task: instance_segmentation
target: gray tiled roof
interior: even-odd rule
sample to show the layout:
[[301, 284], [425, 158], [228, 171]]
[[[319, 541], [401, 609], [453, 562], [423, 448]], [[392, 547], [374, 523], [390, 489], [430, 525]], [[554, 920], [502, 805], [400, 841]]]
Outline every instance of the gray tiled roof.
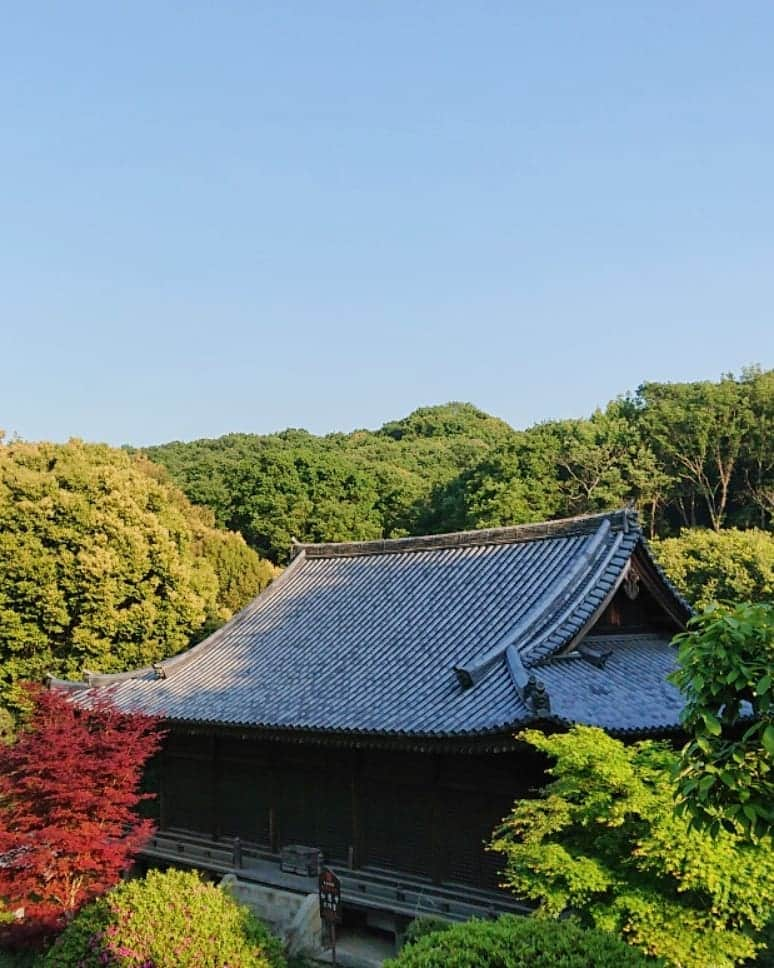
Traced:
[[[588, 625], [598, 608], [617, 587], [636, 547], [644, 543], [635, 519], [627, 511], [548, 524], [389, 542], [300, 546], [294, 562], [278, 580], [218, 632], [186, 653], [128, 677], [102, 677], [92, 685], [112, 684], [112, 696], [120, 706], [162, 714], [174, 720], [282, 729], [431, 736], [466, 736], [507, 731], [538, 717], [534, 705], [509, 672], [508, 656], [517, 653], [516, 665], [545, 682], [554, 718], [598, 724], [619, 731], [675, 727], [681, 704], [678, 692], [664, 680], [673, 663], [673, 651], [666, 640], [649, 634], [606, 639], [609, 655], [601, 668], [580, 656], [556, 658]], [[674, 595], [675, 606], [685, 611], [686, 605]]]

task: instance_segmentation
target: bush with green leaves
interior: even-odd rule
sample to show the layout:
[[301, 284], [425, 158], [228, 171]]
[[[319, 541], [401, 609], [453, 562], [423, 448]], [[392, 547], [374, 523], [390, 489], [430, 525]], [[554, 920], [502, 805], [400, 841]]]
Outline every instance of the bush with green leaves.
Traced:
[[40, 968], [41, 956], [39, 952], [26, 950], [18, 951], [13, 951], [0, 949], [0, 968]]
[[504, 883], [521, 897], [538, 903], [538, 917], [553, 918], [573, 913], [583, 925], [604, 930], [681, 968], [724, 968], [752, 958], [763, 943], [758, 939], [770, 913], [774, 889], [774, 854], [770, 837], [754, 844], [739, 834], [721, 829], [714, 834], [691, 828], [687, 817], [675, 813], [677, 754], [665, 744], [649, 740], [626, 746], [595, 727], [577, 726], [565, 733], [548, 736], [531, 729], [520, 737], [555, 761], [547, 769], [552, 778], [538, 798], [517, 801], [511, 814], [496, 831], [491, 847], [505, 857]]
[[205, 883], [196, 873], [171, 869], [165, 872], [150, 871], [145, 878], [125, 882], [81, 910], [43, 958], [43, 968], [101, 968], [106, 965], [128, 968], [283, 968], [286, 964], [281, 944], [249, 910], [215, 885]]
[[592, 929], [588, 930], [568, 921], [559, 922], [531, 917], [505, 915], [493, 921], [472, 921], [451, 926], [446, 930], [427, 934], [403, 949], [398, 958], [385, 962], [385, 968], [590, 968], [646, 968], [661, 963], [642, 954], [611, 935]]
[[773, 914], [762, 934], [761, 939], [765, 946], [758, 954], [753, 964], [759, 968], [774, 968], [774, 914]]
[[711, 606], [690, 621], [688, 631], [674, 639], [679, 646], [677, 671], [671, 677], [687, 697], [682, 720], [692, 738], [682, 751], [679, 776], [680, 808], [693, 820], [715, 833], [721, 826], [731, 830], [740, 829], [753, 839], [774, 829], [774, 605], [743, 603], [735, 607]]
[[447, 930], [453, 926], [452, 922], [437, 916], [429, 915], [416, 918], [409, 924], [405, 932], [403, 940], [404, 945], [409, 946], [416, 943], [419, 940], [429, 934], [440, 932]]

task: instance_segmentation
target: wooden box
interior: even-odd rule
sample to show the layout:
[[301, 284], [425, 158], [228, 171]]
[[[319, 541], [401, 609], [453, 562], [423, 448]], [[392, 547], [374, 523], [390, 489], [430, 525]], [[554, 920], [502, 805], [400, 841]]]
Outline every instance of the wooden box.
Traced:
[[281, 871], [306, 876], [318, 877], [321, 863], [321, 853], [319, 849], [300, 845], [286, 845], [281, 852]]

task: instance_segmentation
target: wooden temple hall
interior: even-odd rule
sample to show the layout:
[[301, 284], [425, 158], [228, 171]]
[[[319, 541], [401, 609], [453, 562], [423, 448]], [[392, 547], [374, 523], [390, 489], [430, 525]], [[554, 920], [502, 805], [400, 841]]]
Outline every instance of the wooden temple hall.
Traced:
[[678, 730], [682, 696], [667, 680], [676, 656], [670, 638], [683, 627], [691, 611], [656, 565], [632, 511], [621, 511], [542, 524], [370, 542], [296, 545], [292, 563], [273, 584], [215, 634], [184, 653], [147, 669], [65, 685], [84, 703], [94, 688], [109, 687], [118, 706], [164, 715], [171, 732], [157, 767], [159, 832], [147, 854], [157, 862], [186, 863], [278, 883], [282, 852], [296, 846], [318, 849], [341, 876], [346, 901], [396, 912], [429, 897], [441, 911], [500, 910], [515, 902], [497, 888], [500, 859], [483, 846], [517, 797], [528, 795], [541, 783], [543, 765], [513, 735], [528, 724], [556, 731], [574, 723], [595, 724], [618, 736], [664, 735]]

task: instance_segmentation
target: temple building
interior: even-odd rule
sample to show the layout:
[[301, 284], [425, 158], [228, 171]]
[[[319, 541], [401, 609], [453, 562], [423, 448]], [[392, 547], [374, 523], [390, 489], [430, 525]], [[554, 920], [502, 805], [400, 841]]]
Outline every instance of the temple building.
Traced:
[[453, 901], [496, 905], [500, 858], [483, 847], [516, 798], [532, 795], [542, 781], [544, 763], [515, 737], [526, 726], [560, 731], [575, 723], [594, 724], [621, 738], [679, 734], [682, 696], [667, 678], [676, 660], [671, 638], [684, 627], [691, 610], [655, 563], [633, 511], [620, 511], [540, 524], [368, 542], [295, 545], [292, 563], [274, 583], [216, 633], [186, 652], [148, 668], [119, 675], [91, 676], [74, 688], [76, 701], [86, 701], [90, 688], [107, 687], [118, 706], [163, 715], [170, 731], [159, 765], [158, 835], [148, 854], [224, 871], [236, 864], [255, 873], [279, 868], [283, 849], [298, 845], [318, 849], [335, 869], [346, 875], [345, 889], [364, 902], [392, 894], [382, 907], [399, 911], [409, 892]]

